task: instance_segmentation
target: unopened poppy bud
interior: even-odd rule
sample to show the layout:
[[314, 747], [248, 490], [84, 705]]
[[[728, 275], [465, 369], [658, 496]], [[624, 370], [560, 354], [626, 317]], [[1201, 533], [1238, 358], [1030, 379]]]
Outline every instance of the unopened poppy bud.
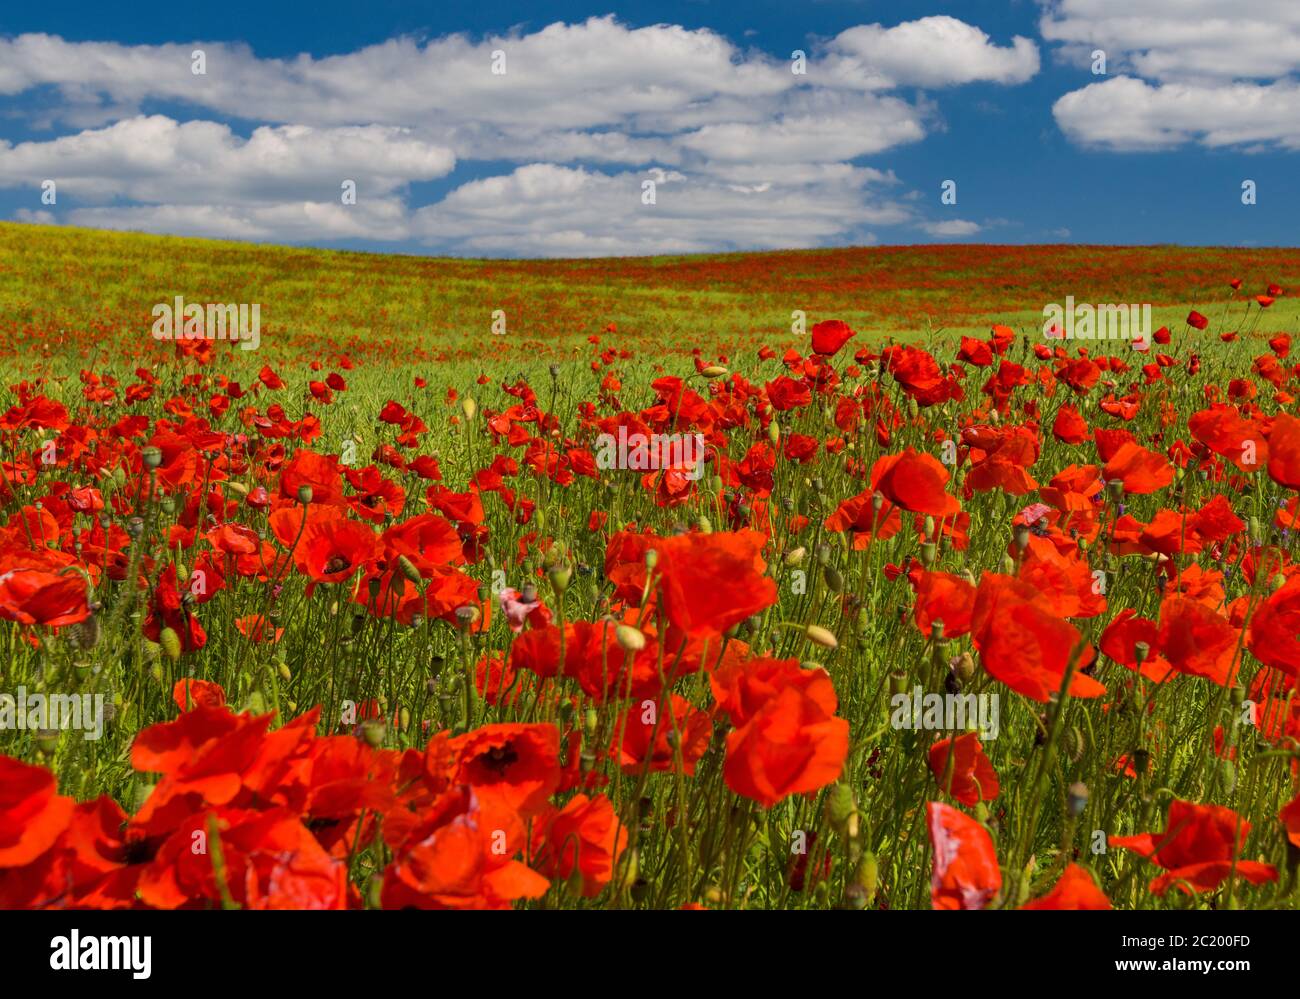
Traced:
[[702, 369], [701, 374], [704, 378], [713, 379], [726, 375], [729, 371], [726, 367], [719, 365], [709, 365]]
[[1276, 592], [1286, 584], [1286, 577], [1281, 573], [1277, 573], [1270, 579], [1270, 586], [1271, 592]]
[[462, 411], [467, 421], [473, 421], [477, 412], [477, 405], [475, 401], [472, 397], [466, 396], [462, 401]]
[[962, 684], [969, 683], [975, 673], [975, 661], [969, 651], [964, 651], [961, 655], [955, 658], [952, 662], [953, 673]]
[[1004, 555], [1002, 562], [1002, 569], [1004, 574], [1008, 575], [1012, 575], [1015, 573], [1016, 565], [1015, 561], [1009, 553]]
[[278, 663], [278, 674], [283, 681], [288, 682], [292, 680], [292, 673], [289, 666], [284, 662], [282, 661]]
[[235, 481], [227, 481], [225, 485], [227, 490], [242, 498], [247, 497], [249, 490], [245, 484]]
[[150, 446], [143, 449], [141, 453], [143, 463], [146, 468], [153, 469], [157, 469], [163, 463], [163, 453], [157, 446]]
[[638, 652], [645, 648], [646, 642], [645, 634], [631, 625], [621, 624], [614, 629], [617, 642], [625, 651]]
[[370, 600], [373, 601], [377, 599], [380, 593], [382, 585], [381, 580], [377, 577], [373, 577], [368, 580], [367, 589]]
[[1262, 526], [1257, 516], [1251, 516], [1248, 520], [1248, 533], [1251, 540], [1257, 543], [1262, 539]]
[[397, 720], [397, 726], [400, 731], [405, 731], [409, 728], [411, 717], [409, 709], [404, 706], [399, 709]]
[[848, 784], [838, 781], [830, 790], [826, 799], [825, 810], [826, 818], [833, 828], [841, 833], [845, 832], [849, 818], [855, 812], [856, 806], [852, 790]]
[[415, 565], [405, 554], [399, 555], [398, 564], [399, 569], [403, 577], [414, 584], [419, 585], [423, 582], [419, 569]]
[[182, 650], [180, 636], [175, 630], [169, 627], [164, 627], [161, 631], [159, 637], [159, 644], [163, 652], [173, 661], [179, 660]]
[[697, 526], [701, 533], [707, 534], [712, 533], [713, 528], [710, 519], [706, 516], [700, 515], [697, 520]]
[[644, 556], [645, 564], [648, 570], [653, 571], [656, 567], [658, 563], [658, 552], [652, 548], [646, 551]]
[[936, 526], [933, 516], [927, 515], [924, 521], [924, 535], [928, 538], [933, 538]]
[[769, 441], [774, 448], [779, 446], [781, 435], [779, 425], [774, 419], [768, 424], [767, 433]]
[[1087, 786], [1082, 782], [1077, 782], [1069, 786], [1067, 801], [1070, 815], [1077, 817], [1081, 815], [1085, 809], [1089, 798], [1089, 792]]
[[860, 859], [854, 873], [852, 887], [861, 891], [864, 908], [871, 906], [874, 902], [878, 884], [878, 860], [872, 852], [865, 852]]
[[314, 493], [312, 486], [304, 484], [297, 489], [297, 499], [300, 504], [307, 505], [311, 503], [313, 499]]
[[559, 563], [548, 572], [548, 578], [555, 591], [559, 594], [563, 594], [567, 589], [570, 583], [572, 576], [572, 568], [565, 563]]
[[842, 592], [844, 585], [842, 576], [834, 566], [828, 566], [824, 569], [823, 576], [827, 586], [832, 592], [837, 593]]
[[785, 554], [783, 561], [787, 567], [795, 567], [800, 565], [803, 561], [807, 550], [803, 547], [796, 547]]
[[805, 630], [805, 637], [814, 644], [827, 649], [837, 649], [839, 644], [835, 635], [827, 629], [818, 625], [808, 625]]

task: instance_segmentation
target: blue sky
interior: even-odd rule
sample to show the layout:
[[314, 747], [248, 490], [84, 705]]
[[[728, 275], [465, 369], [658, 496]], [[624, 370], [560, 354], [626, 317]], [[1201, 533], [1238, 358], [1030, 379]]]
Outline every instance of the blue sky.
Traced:
[[[1300, 5], [1292, 0], [1238, 0], [1225, 17], [1222, 0], [1009, 0], [1005, 2], [622, 3], [615, 7], [562, 3], [317, 3], [312, 7], [236, 1], [219, 3], [7, 5], [0, 12], [0, 218], [395, 252], [488, 256], [566, 256], [929, 242], [1293, 245], [1300, 216]], [[806, 73], [790, 72], [794, 49], [806, 53]], [[356, 182], [356, 204], [341, 202], [344, 180]], [[946, 180], [956, 182], [956, 205], [940, 201]], [[41, 202], [44, 180], [55, 181], [55, 204]], [[1246, 179], [1256, 184], [1256, 204], [1241, 203]], [[193, 74], [193, 49], [205, 51], [205, 73]], [[1092, 72], [1097, 50], [1106, 53], [1106, 73]], [[493, 73], [493, 52], [504, 52], [504, 73]]]

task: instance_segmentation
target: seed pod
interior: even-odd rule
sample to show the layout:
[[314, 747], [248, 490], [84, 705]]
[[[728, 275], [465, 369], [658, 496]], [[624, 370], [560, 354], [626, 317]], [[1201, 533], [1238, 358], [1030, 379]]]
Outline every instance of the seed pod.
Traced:
[[808, 625], [805, 630], [805, 637], [814, 644], [827, 649], [837, 649], [839, 644], [835, 635], [827, 629], [818, 625]]
[[169, 627], [164, 627], [161, 631], [159, 637], [159, 644], [163, 652], [173, 661], [177, 661], [181, 657], [182, 649], [180, 637], [176, 631]]
[[645, 648], [646, 642], [645, 635], [638, 629], [628, 624], [619, 624], [615, 630], [615, 636], [618, 643], [625, 651], [638, 652]]
[[405, 554], [399, 555], [398, 562], [398, 566], [402, 576], [414, 584], [418, 586], [422, 584], [423, 580], [419, 570], [411, 560]]

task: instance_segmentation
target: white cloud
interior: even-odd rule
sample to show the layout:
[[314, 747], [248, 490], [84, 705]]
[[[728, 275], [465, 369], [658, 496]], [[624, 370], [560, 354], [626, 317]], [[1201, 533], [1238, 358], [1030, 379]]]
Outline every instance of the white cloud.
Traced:
[[1036, 43], [1020, 35], [1013, 38], [1011, 47], [998, 47], [983, 30], [950, 16], [932, 16], [886, 28], [879, 24], [856, 26], [842, 32], [829, 44], [828, 68], [838, 82], [867, 89], [892, 89], [899, 86], [945, 87], [982, 81], [1006, 84], [1022, 83], [1034, 76], [1040, 67]]
[[430, 180], [450, 173], [456, 161], [449, 149], [419, 141], [406, 130], [384, 126], [317, 128], [302, 125], [257, 128], [246, 141], [224, 124], [200, 121], [180, 123], [161, 115], [124, 119], [110, 126], [42, 142], [0, 143], [0, 186], [38, 186], [44, 178], [55, 179], [62, 193], [97, 202], [119, 196], [143, 203], [239, 203], [301, 198], [306, 189], [337, 199], [344, 178], [356, 181], [359, 197], [386, 197], [413, 180]]
[[1042, 0], [1045, 9], [1040, 25], [1044, 39], [1059, 43], [1060, 57], [1079, 66], [1091, 65], [1094, 50], [1105, 52], [1108, 77], [1060, 97], [1052, 111], [1063, 132], [1080, 144], [1120, 150], [1166, 149], [1193, 142], [1210, 147], [1230, 146], [1300, 148], [1300, 103], [1295, 76], [1300, 70], [1300, 5], [1292, 0], [1237, 0], [1228, 9], [1218, 0], [1096, 0]]
[[1128, 71], [1151, 80], [1188, 82], [1214, 80], [1275, 79], [1300, 70], [1300, 5], [1291, 0], [1236, 0], [1228, 6], [1219, 0], [1047, 0], [1040, 27], [1044, 40], [1062, 43], [1066, 56], [1082, 65], [1090, 63], [1093, 49], [1105, 51], [1109, 72]]
[[870, 237], [859, 228], [870, 224], [899, 224], [911, 218], [907, 212], [879, 199], [871, 189], [881, 175], [847, 166], [837, 177], [823, 176], [817, 184], [764, 185], [761, 190], [720, 183], [712, 178], [667, 171], [657, 171], [654, 205], [642, 203], [642, 183], [649, 173], [608, 174], [549, 164], [530, 164], [505, 175], [466, 183], [437, 204], [416, 211], [413, 229], [433, 245], [461, 247], [463, 253], [586, 256], [814, 246], [831, 239], [853, 236]]
[[1212, 147], [1275, 143], [1290, 150], [1300, 149], [1300, 85], [1287, 80], [1267, 85], [1242, 83], [1219, 86], [1196, 86], [1172, 83], [1157, 86], [1134, 78], [1118, 77], [1065, 94], [1054, 104], [1053, 115], [1066, 135], [1081, 144], [1124, 150], [1149, 150], [1166, 149], [1194, 141]]
[[969, 220], [954, 219], [935, 222], [921, 222], [918, 227], [931, 236], [938, 238], [963, 238], [971, 236], [982, 231], [981, 225]]
[[[0, 187], [36, 187], [48, 177], [73, 201], [60, 217], [75, 224], [241, 238], [420, 240], [447, 252], [592, 254], [799, 246], [872, 237], [865, 226], [914, 224], [917, 217], [891, 171], [854, 162], [923, 139], [939, 116], [926, 96], [888, 93], [896, 88], [944, 88], [973, 82], [1018, 83], [1038, 72], [1038, 49], [1025, 37], [1000, 45], [978, 28], [948, 16], [851, 28], [811, 51], [806, 75], [793, 74], [788, 60], [738, 46], [714, 31], [662, 24], [634, 29], [609, 16], [477, 38], [459, 34], [423, 40], [404, 37], [329, 57], [260, 58], [246, 45], [203, 41], [150, 45], [71, 41], [40, 33], [0, 39], [0, 95], [22, 95], [40, 86], [55, 94], [27, 111], [32, 126], [81, 130], [40, 142], [0, 143]], [[504, 161], [517, 167], [504, 175], [460, 183], [434, 205], [408, 206], [409, 184], [448, 176], [459, 163]], [[652, 167], [665, 169], [658, 206], [641, 208], [640, 184]], [[338, 202], [342, 179], [357, 181], [357, 205]], [[206, 74], [191, 72], [194, 49], [205, 53]], [[505, 74], [493, 73], [496, 52], [504, 52]], [[147, 113], [161, 105], [185, 120]]]

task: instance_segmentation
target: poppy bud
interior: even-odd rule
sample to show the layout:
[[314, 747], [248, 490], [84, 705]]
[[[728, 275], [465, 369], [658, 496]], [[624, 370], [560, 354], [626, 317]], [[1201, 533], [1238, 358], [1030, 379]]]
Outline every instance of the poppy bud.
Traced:
[[874, 902], [878, 884], [878, 862], [874, 854], [866, 851], [860, 858], [854, 873], [850, 891], [859, 890], [862, 896], [863, 908], [870, 907]]
[[852, 790], [847, 783], [838, 782], [831, 787], [826, 799], [825, 810], [826, 817], [831, 826], [842, 834], [846, 831], [850, 817], [857, 810]]
[[712, 533], [713, 528], [710, 519], [706, 516], [700, 515], [697, 520], [697, 525], [701, 533], [707, 534]]
[[769, 441], [774, 448], [779, 446], [780, 440], [780, 429], [777, 422], [774, 420], [768, 424], [767, 433]]
[[1276, 592], [1284, 586], [1286, 582], [1286, 577], [1280, 573], [1276, 573], [1270, 581], [1270, 588], [1271, 592]]
[[399, 555], [398, 562], [399, 569], [403, 577], [418, 586], [423, 582], [419, 569], [415, 565], [405, 554]]
[[1009, 553], [1004, 555], [1002, 562], [1002, 567], [1004, 575], [1014, 575], [1016, 567], [1015, 561]]
[[654, 549], [647, 549], [644, 557], [646, 566], [648, 570], [653, 571], [656, 567], [658, 563], [658, 552]]
[[843, 578], [836, 568], [832, 566], [828, 566], [824, 568], [823, 576], [827, 586], [833, 593], [841, 593], [844, 587]]
[[803, 547], [796, 547], [785, 554], [783, 561], [787, 567], [795, 567], [801, 564], [806, 554], [806, 549]]
[[827, 629], [818, 625], [808, 625], [805, 630], [805, 637], [814, 644], [827, 649], [837, 649], [838, 641], [835, 635]]
[[953, 673], [962, 684], [967, 684], [975, 675], [975, 663], [973, 657], [969, 651], [964, 651], [960, 656], [955, 658], [952, 662]]
[[572, 576], [572, 568], [565, 563], [561, 562], [549, 571], [548, 578], [552, 586], [557, 594], [563, 594], [567, 589], [570, 583]]
[[645, 648], [646, 642], [645, 635], [638, 629], [628, 624], [619, 624], [615, 630], [616, 641], [625, 651], [638, 652]]
[[314, 494], [313, 487], [307, 484], [302, 484], [297, 491], [297, 499], [300, 504], [304, 505], [308, 505], [312, 502]]
[[475, 401], [472, 397], [466, 396], [462, 401], [462, 411], [467, 421], [473, 421], [477, 412], [477, 405]]
[[400, 732], [408, 729], [410, 725], [411, 716], [408, 708], [404, 706], [399, 709], [397, 720], [397, 726]]
[[278, 674], [283, 681], [288, 682], [292, 680], [292, 673], [286, 662], [280, 661], [278, 664]]
[[181, 641], [177, 632], [169, 627], [164, 627], [161, 631], [159, 637], [159, 644], [163, 652], [173, 661], [179, 660], [182, 650]]
[[36, 733], [34, 739], [37, 750], [43, 756], [49, 757], [54, 754], [57, 748], [61, 733], [56, 729], [39, 729]]
[[702, 369], [701, 375], [708, 379], [714, 379], [726, 375], [729, 371], [726, 367], [720, 365], [710, 365]]

